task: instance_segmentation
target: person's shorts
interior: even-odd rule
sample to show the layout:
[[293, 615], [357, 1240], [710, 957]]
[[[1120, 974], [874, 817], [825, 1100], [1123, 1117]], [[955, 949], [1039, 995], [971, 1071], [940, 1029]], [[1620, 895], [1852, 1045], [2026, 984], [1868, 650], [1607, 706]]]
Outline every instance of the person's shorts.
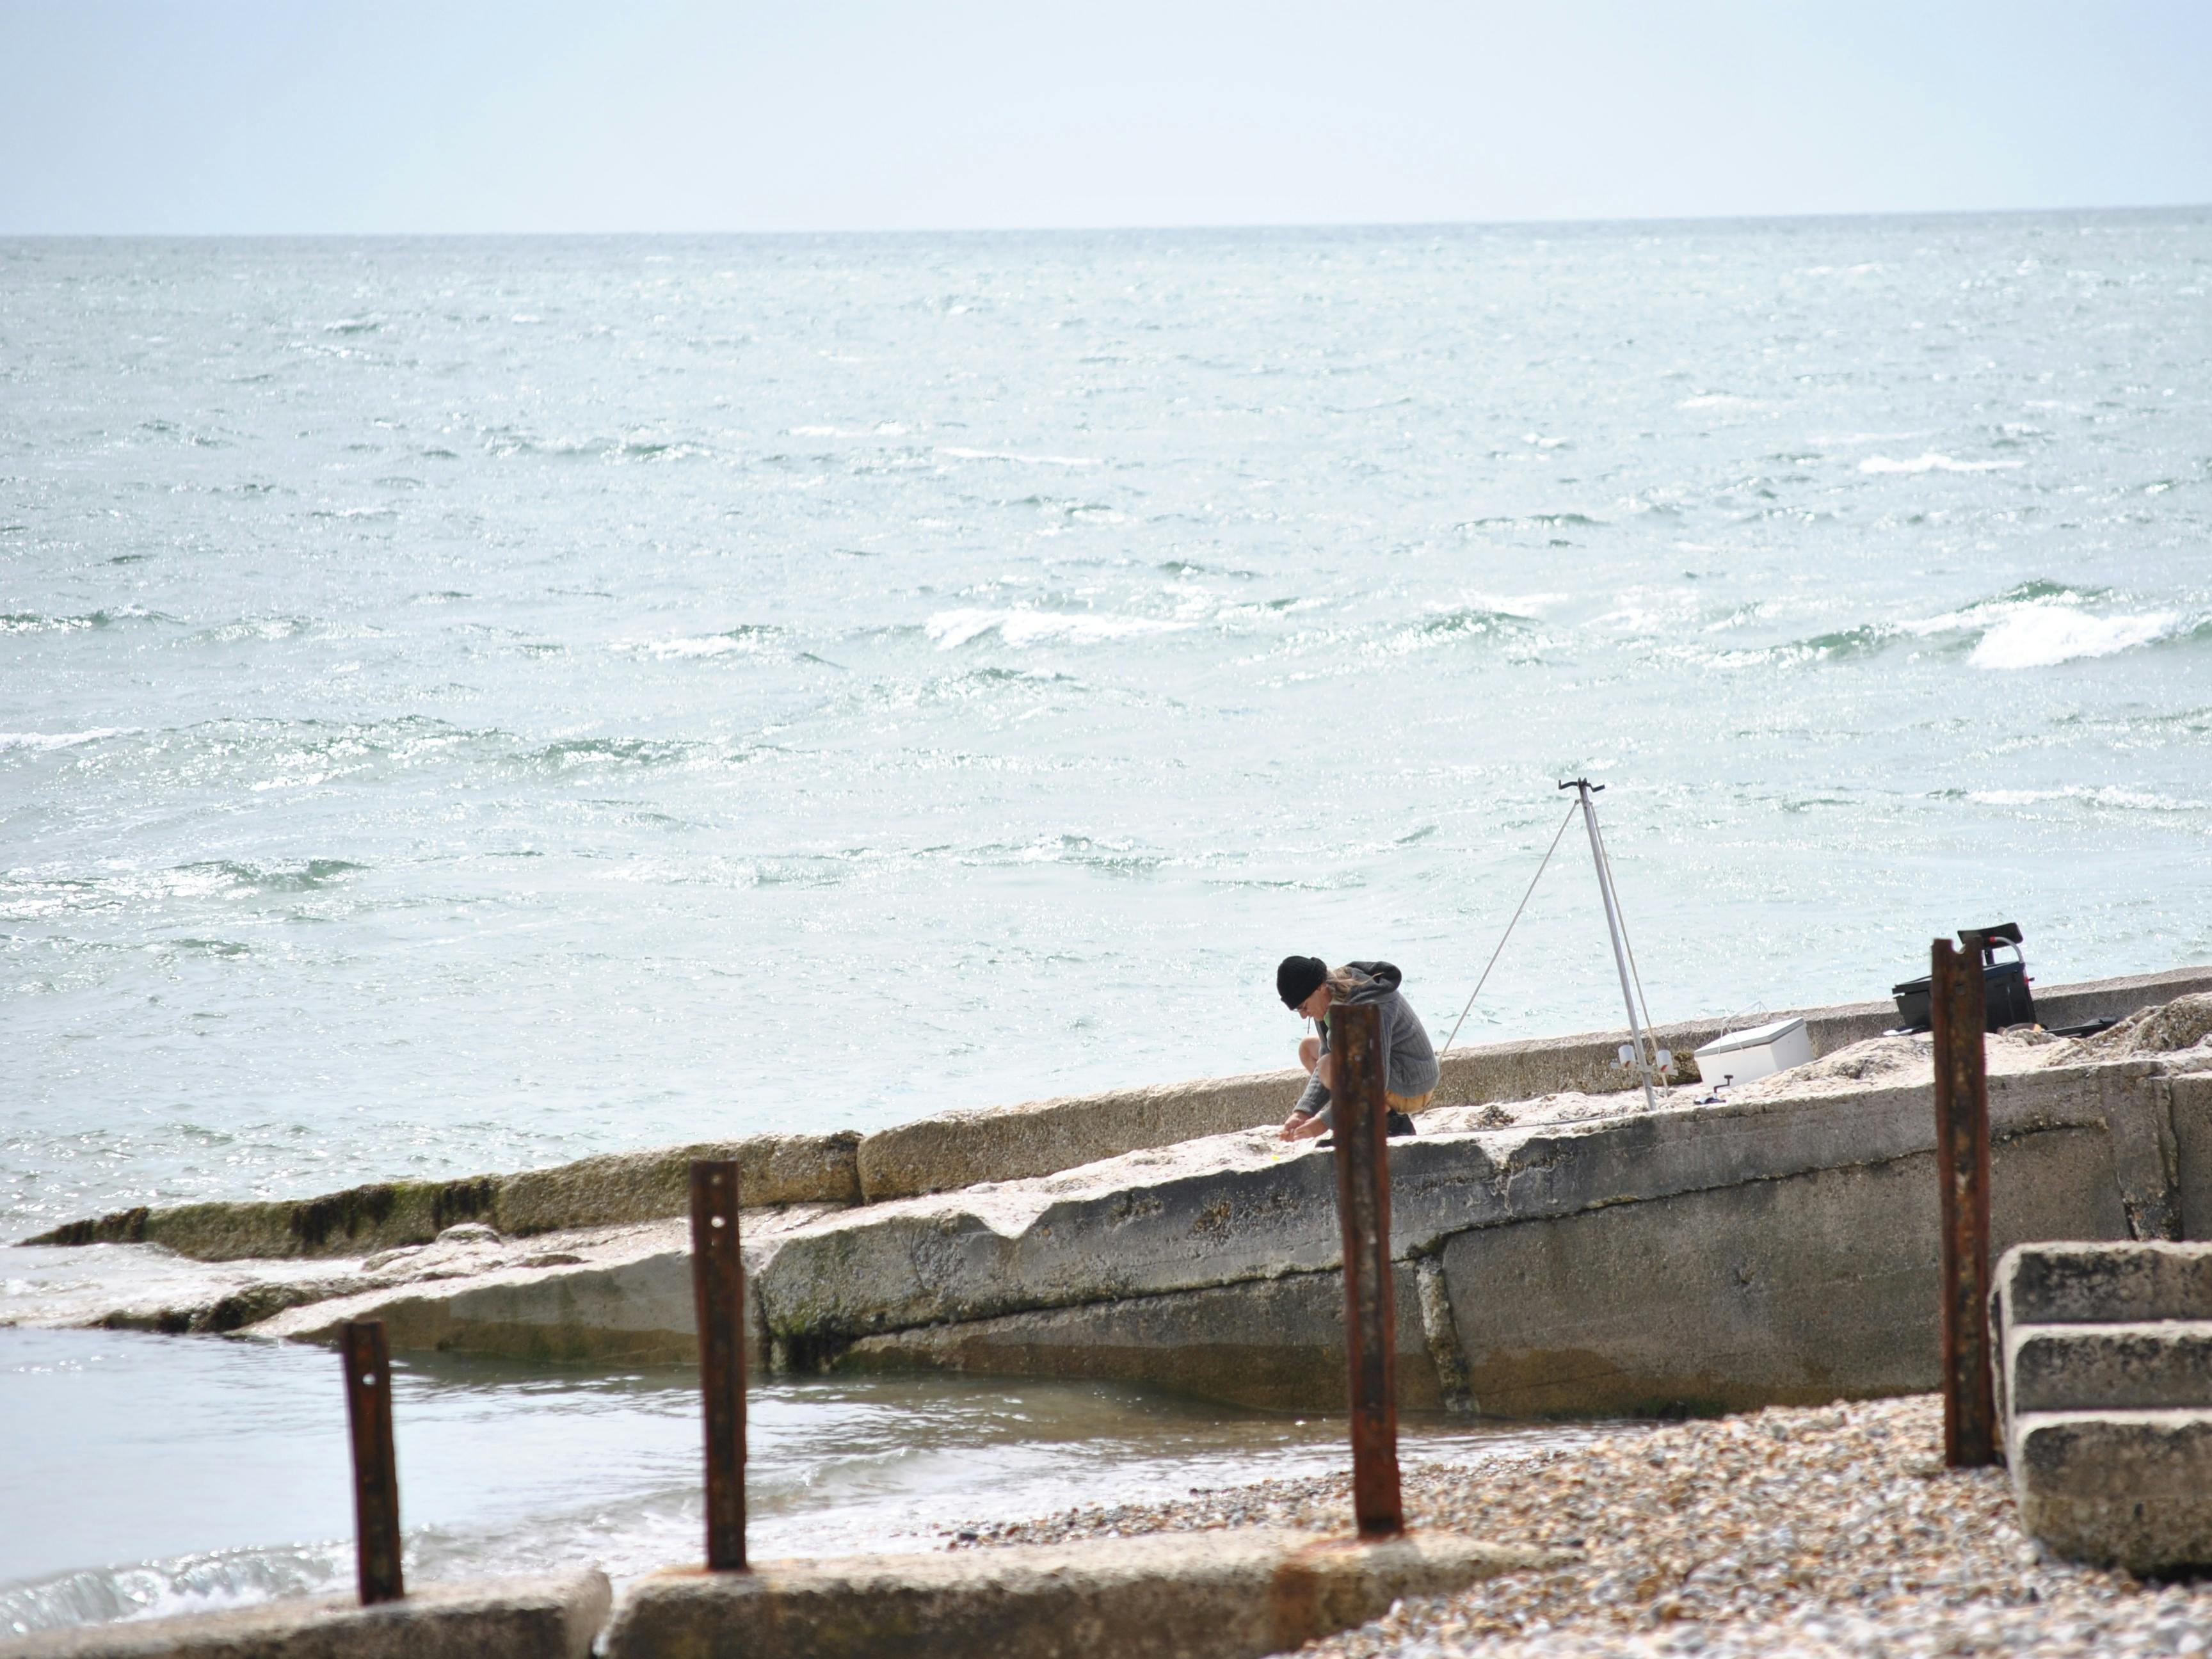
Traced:
[[1395, 1138], [1417, 1133], [1412, 1114], [1425, 1109], [1433, 1096], [1434, 1089], [1418, 1096], [1408, 1096], [1386, 1091], [1386, 1137]]

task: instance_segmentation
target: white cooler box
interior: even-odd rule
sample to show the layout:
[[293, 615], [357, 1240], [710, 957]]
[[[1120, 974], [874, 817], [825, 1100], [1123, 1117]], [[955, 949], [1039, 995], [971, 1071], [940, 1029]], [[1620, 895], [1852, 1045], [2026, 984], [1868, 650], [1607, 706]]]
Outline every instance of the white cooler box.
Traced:
[[1809, 1061], [1814, 1056], [1804, 1019], [1791, 1018], [1752, 1029], [1727, 1034], [1693, 1051], [1700, 1078], [1705, 1084], [1746, 1083]]

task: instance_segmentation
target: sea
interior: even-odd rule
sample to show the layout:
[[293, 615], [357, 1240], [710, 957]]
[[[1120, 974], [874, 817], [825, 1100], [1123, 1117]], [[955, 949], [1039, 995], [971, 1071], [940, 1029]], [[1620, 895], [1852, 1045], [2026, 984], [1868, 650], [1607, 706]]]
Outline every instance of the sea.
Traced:
[[[1567, 780], [1591, 780], [1640, 981], [1658, 1020], [1883, 997], [1955, 928], [2018, 921], [2032, 975], [2053, 983], [2212, 958], [2212, 209], [1723, 222], [908, 235], [0, 242], [0, 1238], [131, 1205], [308, 1194], [376, 1178], [460, 1176], [763, 1130], [869, 1129], [942, 1110], [1290, 1065], [1299, 1028], [1272, 988], [1281, 955], [1395, 961], [1431, 1034], [1475, 1042], [1620, 1024], [1620, 986]], [[340, 1585], [350, 1571], [336, 1370], [320, 1350], [117, 1333], [0, 1328], [0, 1632]], [[1088, 1385], [777, 1380], [753, 1419], [763, 1536], [796, 1551], [864, 1547], [1077, 1502], [1336, 1466], [1340, 1430]], [[417, 1575], [604, 1560], [620, 1575], [696, 1553], [696, 1407], [683, 1375], [564, 1370], [441, 1357], [401, 1369], [402, 1505]], [[1573, 1431], [1415, 1425], [1413, 1455], [1504, 1456]], [[0, 1312], [58, 1273], [52, 1253], [0, 1249]]]

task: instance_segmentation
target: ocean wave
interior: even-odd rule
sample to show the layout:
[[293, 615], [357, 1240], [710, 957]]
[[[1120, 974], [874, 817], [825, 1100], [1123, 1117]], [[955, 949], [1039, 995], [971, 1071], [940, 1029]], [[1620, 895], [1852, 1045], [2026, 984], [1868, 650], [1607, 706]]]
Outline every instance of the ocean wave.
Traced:
[[2108, 614], [2087, 608], [2112, 599], [2111, 589], [2077, 586], [2039, 578], [1946, 613], [1897, 624], [1902, 632], [1922, 638], [1959, 634], [1976, 636], [1966, 660], [1975, 667], [1989, 670], [2014, 670], [2053, 665], [2070, 660], [2110, 655], [2149, 645], [2193, 636], [2212, 624], [2171, 609]]
[[351, 1547], [333, 1543], [270, 1548], [241, 1548], [182, 1556], [132, 1565], [81, 1570], [9, 1585], [0, 1591], [0, 1632], [20, 1635], [77, 1626], [216, 1611], [326, 1589], [336, 1583]]
[[115, 737], [136, 733], [144, 728], [100, 727], [75, 732], [56, 733], [19, 733], [0, 732], [0, 751], [13, 750], [46, 751], [70, 748]]
[[1747, 409], [1763, 408], [1766, 405], [1760, 400], [1728, 393], [1704, 393], [1678, 401], [1674, 407], [1679, 410], [1721, 409], [1729, 408]]
[[2205, 810], [2208, 802], [2107, 785], [2097, 787], [2076, 786], [2048, 789], [1967, 791], [1965, 799], [1979, 805], [2021, 806], [2064, 801], [2110, 809], [2167, 812]]
[[1824, 633], [1762, 650], [1729, 653], [1729, 659], [1741, 661], [1764, 660], [1837, 661], [1857, 659], [1878, 654], [1901, 636], [1903, 630], [1887, 623], [1869, 623]]
[[521, 757], [524, 763], [565, 772], [585, 767], [615, 765], [651, 767], [691, 760], [712, 746], [692, 741], [628, 738], [577, 738], [556, 741]]
[[1103, 465], [1103, 461], [1097, 459], [1043, 454], [1028, 454], [951, 447], [939, 447], [935, 453], [956, 459], [1003, 461], [1020, 464], [1049, 465], [1073, 468], [1087, 468]]
[[1527, 638], [1536, 626], [1531, 618], [1508, 611], [1474, 607], [1462, 607], [1440, 611], [1395, 635], [1389, 644], [1399, 651], [1421, 649], [1468, 640]]
[[1965, 473], [2016, 469], [2025, 465], [2023, 461], [2014, 459], [1960, 461], [1931, 450], [1908, 460], [1873, 455], [1859, 463], [1859, 471], [1869, 474], [1919, 474], [1935, 471]]
[[1190, 623], [1124, 616], [1017, 610], [994, 610], [969, 608], [935, 613], [925, 623], [925, 633], [941, 649], [953, 649], [995, 631], [1005, 644], [1019, 647], [1049, 641], [1083, 644], [1183, 630]]
[[124, 622], [140, 621], [173, 622], [177, 619], [167, 615], [136, 607], [125, 607], [116, 611], [97, 610], [88, 613], [63, 615], [27, 612], [0, 613], [0, 634], [106, 629]]
[[1473, 530], [1522, 530], [1576, 527], [1603, 527], [1607, 521], [1577, 512], [1563, 512], [1510, 516], [1491, 516], [1458, 523], [1453, 528], [1462, 532]]
[[231, 643], [252, 640], [275, 642], [299, 637], [313, 626], [313, 619], [293, 615], [254, 618], [244, 618], [199, 630], [188, 637], [194, 643]]
[[744, 624], [706, 635], [679, 636], [661, 641], [637, 641], [623, 642], [617, 648], [641, 653], [663, 659], [716, 657], [727, 654], [756, 653], [781, 631], [770, 624]]
[[1996, 623], [1983, 635], [1967, 659], [1973, 667], [2012, 670], [2051, 665], [2079, 659], [2111, 655], [2157, 641], [2180, 630], [2185, 618], [2172, 611], [2101, 617], [2069, 607], [2042, 606], [2026, 609]]
[[350, 875], [364, 872], [369, 867], [356, 862], [336, 859], [309, 859], [298, 866], [265, 866], [240, 860], [213, 860], [176, 866], [174, 873], [186, 878], [207, 876], [226, 889], [248, 888], [259, 892], [302, 892], [319, 890]]

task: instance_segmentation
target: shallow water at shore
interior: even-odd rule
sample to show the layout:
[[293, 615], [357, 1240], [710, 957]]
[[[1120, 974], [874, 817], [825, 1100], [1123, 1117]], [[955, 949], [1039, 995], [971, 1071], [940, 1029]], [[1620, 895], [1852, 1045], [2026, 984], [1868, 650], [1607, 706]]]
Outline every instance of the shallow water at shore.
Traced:
[[[213, 1339], [0, 1330], [0, 1633], [345, 1588], [352, 1571], [343, 1401], [335, 1357], [322, 1349]], [[1088, 1502], [1154, 1502], [1267, 1476], [1322, 1474], [1348, 1462], [1342, 1424], [1245, 1413], [1105, 1384], [919, 1378], [764, 1381], [750, 1402], [750, 1547], [756, 1558], [939, 1547], [955, 1529], [1020, 1519]], [[696, 1558], [701, 1545], [700, 1431], [694, 1375], [682, 1369], [586, 1372], [433, 1354], [395, 1360], [395, 1416], [410, 1574], [419, 1582], [598, 1562], [617, 1579]], [[1407, 1465], [1576, 1443], [1599, 1429], [1468, 1425], [1413, 1418], [1405, 1430]]]

